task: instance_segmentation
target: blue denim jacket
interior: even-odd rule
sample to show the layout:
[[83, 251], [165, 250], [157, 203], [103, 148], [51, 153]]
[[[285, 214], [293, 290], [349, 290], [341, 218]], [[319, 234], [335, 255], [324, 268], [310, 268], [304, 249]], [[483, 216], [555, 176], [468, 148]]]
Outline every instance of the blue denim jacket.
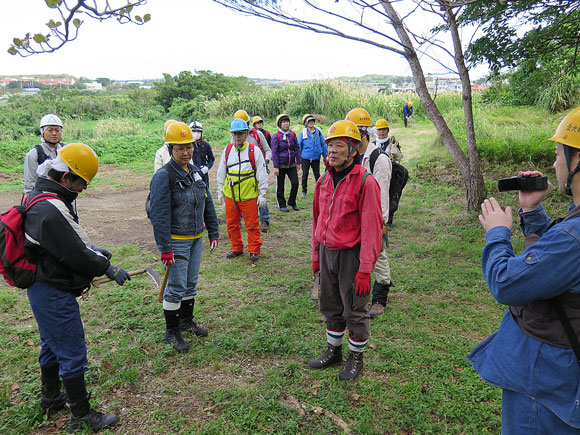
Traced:
[[[486, 233], [487, 242], [482, 253], [482, 269], [492, 295], [500, 303], [510, 305], [522, 305], [539, 299], [546, 300], [567, 292], [580, 293], [580, 218], [574, 218], [557, 224], [547, 232], [550, 220], [542, 206], [530, 212], [521, 212], [524, 234], [534, 233], [540, 236], [537, 242], [516, 256], [513, 250], [510, 231], [505, 227], [495, 227]], [[580, 428], [580, 370], [572, 349], [559, 348], [542, 342], [524, 333], [518, 326], [508, 309], [505, 314], [499, 329], [473, 350], [467, 358], [483, 379], [494, 385], [523, 394], [536, 400], [549, 409], [569, 426]]]
[[[194, 166], [188, 163], [189, 173], [183, 170], [172, 158], [169, 163], [155, 173], [150, 184], [150, 219], [153, 226], [155, 239], [158, 248], [161, 253], [172, 252], [171, 235], [190, 236], [200, 235], [204, 230], [204, 223], [207, 228], [210, 241], [219, 238], [219, 232], [218, 221], [213, 202], [209, 189], [201, 177], [202, 173]], [[175, 183], [170, 187], [169, 166], [176, 172]]]

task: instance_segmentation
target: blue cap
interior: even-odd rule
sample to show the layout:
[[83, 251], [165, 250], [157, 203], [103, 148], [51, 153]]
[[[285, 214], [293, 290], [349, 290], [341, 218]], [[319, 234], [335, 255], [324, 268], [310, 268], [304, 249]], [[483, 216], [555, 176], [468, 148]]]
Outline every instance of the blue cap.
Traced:
[[243, 119], [237, 118], [232, 121], [230, 128], [230, 132], [248, 131], [249, 129], [247, 124]]

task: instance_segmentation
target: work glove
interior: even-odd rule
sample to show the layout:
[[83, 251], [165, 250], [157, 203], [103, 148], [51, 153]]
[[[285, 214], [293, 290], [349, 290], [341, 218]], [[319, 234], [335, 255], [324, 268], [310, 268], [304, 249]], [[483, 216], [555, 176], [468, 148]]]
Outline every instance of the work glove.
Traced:
[[211, 251], [215, 250], [218, 246], [219, 242], [219, 239], [214, 239], [210, 240], [210, 249]]
[[162, 263], [166, 266], [170, 265], [174, 265], [175, 263], [174, 255], [174, 251], [170, 251], [172, 252], [162, 253], [160, 259]]
[[268, 167], [270, 160], [266, 158], [265, 161], [265, 166]]
[[102, 248], [98, 248], [94, 246], [92, 246], [92, 249], [97, 252], [102, 254], [103, 255], [109, 260], [112, 258], [112, 253], [106, 249]]
[[312, 264], [312, 268], [313, 274], [315, 277], [316, 273], [320, 270], [320, 265], [319, 261], [313, 261]]
[[201, 171], [204, 175], [208, 173], [209, 169], [208, 170], [207, 166], [201, 166], [200, 171], [201, 169]]
[[218, 200], [221, 205], [223, 205], [225, 204], [225, 200], [222, 190], [218, 191]]
[[355, 290], [356, 295], [361, 297], [366, 296], [370, 293], [370, 273], [364, 273], [359, 271], [356, 275], [354, 280]]
[[262, 207], [266, 206], [267, 202], [265, 196], [260, 195], [257, 200], [257, 202], [258, 208], [262, 208]]
[[118, 266], [110, 265], [109, 266], [106, 271], [106, 276], [111, 279], [117, 282], [117, 284], [122, 286], [126, 280], [130, 280], [131, 278], [129, 274], [122, 268]]

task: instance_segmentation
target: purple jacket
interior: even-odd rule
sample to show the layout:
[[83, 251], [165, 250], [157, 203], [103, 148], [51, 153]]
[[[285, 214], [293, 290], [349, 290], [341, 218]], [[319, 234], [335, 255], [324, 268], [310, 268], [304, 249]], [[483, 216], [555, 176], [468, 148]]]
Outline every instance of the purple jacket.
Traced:
[[274, 168], [278, 168], [282, 165], [288, 167], [294, 164], [301, 165], [302, 161], [296, 134], [292, 130], [286, 135], [287, 139], [283, 139], [283, 134], [280, 132], [274, 133], [271, 138], [272, 161]]

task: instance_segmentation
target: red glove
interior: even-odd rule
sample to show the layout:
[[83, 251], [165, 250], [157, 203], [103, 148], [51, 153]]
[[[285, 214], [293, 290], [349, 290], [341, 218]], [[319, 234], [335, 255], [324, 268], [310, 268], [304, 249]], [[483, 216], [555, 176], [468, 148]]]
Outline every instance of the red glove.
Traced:
[[160, 259], [161, 261], [165, 266], [170, 265], [174, 265], [175, 263], [174, 255], [174, 251], [173, 251], [166, 253], [162, 253]]
[[319, 261], [313, 261], [312, 264], [313, 275], [317, 274], [315, 273], [320, 270], [320, 265]]
[[356, 275], [354, 281], [355, 287], [355, 291], [356, 295], [361, 297], [366, 296], [370, 293], [370, 273], [363, 273], [359, 271]]

